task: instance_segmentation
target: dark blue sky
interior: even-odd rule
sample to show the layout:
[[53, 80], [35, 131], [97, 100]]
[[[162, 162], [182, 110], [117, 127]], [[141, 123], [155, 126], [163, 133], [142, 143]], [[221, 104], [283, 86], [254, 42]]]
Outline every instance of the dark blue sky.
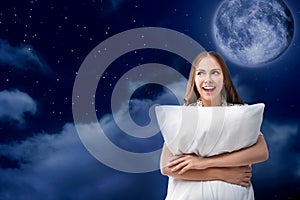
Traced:
[[[185, 34], [199, 43], [207, 50], [219, 51], [212, 32], [213, 15], [222, 1], [218, 0], [205, 1], [166, 1], [86, 0], [73, 1], [67, 0], [18, 0], [2, 0], [0, 4], [0, 165], [0, 199], [148, 199], [154, 200], [163, 199], [166, 193], [167, 178], [162, 176], [158, 170], [145, 173], [126, 173], [104, 165], [93, 157], [85, 148], [78, 136], [72, 114], [72, 94], [75, 78], [85, 58], [100, 43], [123, 31], [143, 27], [159, 27], [171, 29]], [[277, 59], [262, 66], [252, 68], [235, 64], [225, 57], [235, 85], [246, 103], [262, 102], [266, 104], [262, 129], [269, 147], [270, 157], [268, 161], [253, 166], [253, 182], [256, 199], [300, 199], [300, 148], [298, 142], [300, 138], [299, 124], [300, 120], [299, 91], [300, 79], [299, 58], [300, 46], [299, 27], [300, 3], [296, 0], [285, 0], [294, 18], [294, 36], [289, 48]], [[128, 136], [119, 128], [111, 114], [111, 96], [115, 86], [125, 73], [140, 65], [154, 62], [170, 66], [187, 78], [190, 65], [182, 58], [177, 55], [157, 49], [140, 49], [121, 56], [110, 65], [99, 79], [95, 100], [91, 102], [95, 107], [97, 116], [108, 138], [119, 147], [128, 151], [143, 153], [160, 149], [163, 142], [160, 134], [144, 139]], [[145, 85], [132, 93], [130, 104], [130, 114], [136, 124], [143, 125], [149, 124], [148, 110], [154, 104], [178, 104], [174, 95], [165, 87], [154, 84], [147, 84], [144, 79]], [[179, 93], [184, 85], [183, 81], [168, 83], [177, 88]], [[129, 81], [128, 92], [137, 83]], [[122, 118], [122, 108], [116, 113]], [[109, 156], [110, 149], [106, 149], [105, 153]], [[154, 68], [152, 76], [158, 74]], [[92, 126], [88, 131], [95, 131]]]

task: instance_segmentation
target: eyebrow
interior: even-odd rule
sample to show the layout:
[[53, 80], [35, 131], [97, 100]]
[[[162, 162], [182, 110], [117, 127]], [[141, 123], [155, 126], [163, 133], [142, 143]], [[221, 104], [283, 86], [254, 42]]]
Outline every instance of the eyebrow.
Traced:
[[[220, 71], [222, 70], [219, 68], [214, 68], [209, 71], [217, 70]], [[199, 68], [201, 69], [196, 69], [196, 71], [206, 71], [206, 70]]]

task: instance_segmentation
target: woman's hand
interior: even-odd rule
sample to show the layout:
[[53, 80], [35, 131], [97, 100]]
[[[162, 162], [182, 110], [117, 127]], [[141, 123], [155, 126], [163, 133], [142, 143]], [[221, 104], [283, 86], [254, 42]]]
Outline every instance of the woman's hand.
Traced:
[[229, 183], [239, 185], [244, 187], [248, 187], [251, 185], [252, 169], [250, 166], [243, 166], [241, 167], [227, 167], [221, 168], [223, 173], [222, 174], [222, 180]]
[[[178, 173], [176, 174], [181, 175], [190, 170], [201, 170], [205, 169], [210, 168], [209, 163], [209, 158], [205, 158], [201, 157], [191, 154], [184, 154], [182, 155], [176, 156], [172, 156], [169, 161], [168, 167], [170, 168], [173, 173]], [[252, 169], [250, 166], [241, 166], [239, 167], [228, 167], [214, 168], [214, 170], [217, 170], [216, 173], [219, 174], [220, 180], [233, 184], [239, 185], [244, 187], [248, 187], [251, 185]]]
[[182, 154], [184, 155], [173, 156], [170, 158], [169, 163], [167, 166], [170, 168], [172, 172], [178, 172], [178, 174], [182, 174], [189, 170], [194, 169], [198, 170], [205, 169], [210, 167], [208, 162], [208, 158], [199, 157], [199, 156], [192, 154]]

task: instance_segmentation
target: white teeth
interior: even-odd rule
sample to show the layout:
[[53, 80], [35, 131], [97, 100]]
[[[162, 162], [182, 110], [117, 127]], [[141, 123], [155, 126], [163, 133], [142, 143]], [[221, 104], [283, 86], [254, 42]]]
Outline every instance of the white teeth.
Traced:
[[211, 90], [215, 88], [215, 87], [210, 86], [206, 86], [202, 88], [205, 88], [203, 89]]

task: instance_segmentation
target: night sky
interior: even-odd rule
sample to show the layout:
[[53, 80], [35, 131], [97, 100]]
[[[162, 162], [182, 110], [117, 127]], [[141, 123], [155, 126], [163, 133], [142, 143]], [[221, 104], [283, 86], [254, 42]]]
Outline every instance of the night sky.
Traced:
[[[129, 173], [101, 163], [90, 154], [81, 141], [75, 126], [72, 109], [75, 105], [73, 90], [75, 80], [81, 66], [92, 50], [104, 41], [124, 31], [144, 27], [160, 27], [181, 32], [197, 42], [208, 51], [219, 51], [212, 32], [213, 15], [222, 1], [218, 0], [202, 1], [172, 1], [80, 0], [76, 1], [66, 0], [2, 0], [0, 4], [0, 180], [0, 199], [145, 199], [154, 200], [165, 199], [167, 184], [167, 177], [161, 176], [159, 169], [141, 173]], [[234, 83], [245, 102], [249, 104], [261, 102], [266, 104], [262, 131], [268, 144], [270, 156], [268, 161], [253, 165], [253, 185], [257, 199], [300, 199], [300, 145], [300, 130], [299, 63], [300, 43], [299, 28], [300, 4], [298, 0], [285, 0], [294, 18], [294, 28], [293, 39], [285, 52], [273, 61], [259, 66], [251, 67], [234, 63], [229, 58], [225, 57]], [[126, 73], [138, 66], [149, 63], [159, 63], [171, 67], [187, 78], [189, 73], [190, 63], [178, 55], [158, 49], [144, 48], [122, 54], [108, 66], [98, 79], [97, 90], [93, 97], [94, 101], [89, 102], [94, 106], [97, 118], [109, 140], [122, 149], [130, 152], [143, 153], [159, 150], [164, 143], [160, 133], [148, 138], [137, 138], [124, 133], [115, 121], [112, 114], [111, 101], [116, 84]], [[139, 74], [141, 78], [135, 81], [129, 78], [124, 90], [131, 93], [128, 109], [133, 121], [140, 126], [145, 126], [150, 122], [149, 109], [156, 104], [182, 104], [167, 86], [177, 87], [180, 98], [184, 94], [185, 84], [183, 80], [173, 77], [166, 86], [147, 82], [143, 77], [165, 76], [158, 73], [155, 66], [152, 70]], [[125, 117], [123, 104], [116, 111], [118, 119]], [[140, 83], [144, 85], [131, 92], [135, 86]], [[111, 149], [105, 149], [104, 155], [110, 155]], [[86, 127], [88, 131], [95, 131], [92, 125]], [[127, 102], [121, 98], [121, 103]]]

